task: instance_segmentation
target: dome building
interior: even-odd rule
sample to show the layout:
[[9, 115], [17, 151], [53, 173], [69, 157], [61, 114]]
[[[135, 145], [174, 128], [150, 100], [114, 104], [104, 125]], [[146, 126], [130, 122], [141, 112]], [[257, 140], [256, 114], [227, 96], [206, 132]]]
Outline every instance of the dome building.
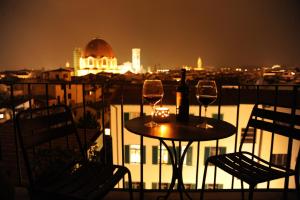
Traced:
[[[90, 73], [95, 74], [102, 72], [119, 73], [120, 69], [118, 67], [117, 62], [117, 58], [116, 58], [111, 46], [104, 40], [97, 38], [92, 40], [88, 43], [83, 51], [81, 51], [81, 55], [79, 59], [79, 63], [74, 62], [75, 75], [78, 76], [82, 76]], [[77, 48], [73, 55], [77, 55], [77, 59], [76, 60], [78, 60], [78, 53], [79, 55], [78, 48]], [[75, 60], [75, 56], [74, 59]]]

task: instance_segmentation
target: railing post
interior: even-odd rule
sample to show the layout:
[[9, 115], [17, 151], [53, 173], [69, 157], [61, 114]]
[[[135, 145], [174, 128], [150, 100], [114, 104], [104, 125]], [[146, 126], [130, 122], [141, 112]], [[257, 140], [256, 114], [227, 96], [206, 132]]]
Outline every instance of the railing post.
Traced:
[[[144, 172], [143, 167], [144, 154], [143, 150], [144, 152], [143, 144], [144, 146], [143, 141], [143, 136], [141, 136], [140, 139], [140, 159], [141, 157], [140, 162], [140, 199], [142, 200], [144, 199], [144, 195], [143, 188], [144, 190], [143, 181], [143, 170]], [[144, 111], [143, 107], [144, 101], [143, 97], [141, 98], [140, 107], [140, 116], [143, 116]], [[139, 93], [142, 94], [142, 92]]]
[[14, 133], [15, 147], [16, 153], [16, 157], [17, 163], [16, 163], [18, 178], [18, 184], [21, 185], [22, 183], [21, 167], [20, 163], [19, 148], [18, 144], [19, 145], [16, 126], [16, 114], [14, 102], [14, 91], [13, 87], [14, 85], [13, 82], [10, 86], [10, 97], [11, 103], [12, 115], [13, 121], [12, 119]]
[[[236, 122], [236, 130], [234, 142], [235, 142], [234, 145], [234, 151], [236, 154], [237, 150], [238, 135], [239, 125], [238, 127], [239, 121], [240, 105], [241, 88], [241, 87], [242, 86], [238, 85], [238, 94], [237, 101], [238, 99], [237, 104], [237, 109], [236, 113], [237, 111]], [[234, 185], [234, 176], [232, 176], [232, 182], [231, 189], [233, 189]]]

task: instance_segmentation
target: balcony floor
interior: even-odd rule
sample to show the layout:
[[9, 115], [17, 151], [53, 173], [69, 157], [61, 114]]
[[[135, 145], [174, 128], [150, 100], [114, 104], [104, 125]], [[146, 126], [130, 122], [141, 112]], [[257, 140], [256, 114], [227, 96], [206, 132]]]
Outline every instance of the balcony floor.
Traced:
[[[238, 191], [208, 191], [206, 192], [205, 193], [205, 200], [240, 200], [241, 198], [241, 193]], [[263, 200], [267, 199], [278, 200], [282, 200], [283, 198], [283, 192], [281, 191], [256, 191], [254, 194], [254, 200]], [[128, 200], [129, 196], [128, 192], [124, 191], [120, 191], [116, 190], [118, 191], [113, 191], [108, 194], [107, 195], [104, 199], [105, 200]], [[15, 191], [16, 191], [15, 200], [29, 200], [28, 192], [25, 188], [17, 187]], [[144, 199], [147, 200], [151, 200], [155, 199], [159, 196], [166, 194], [166, 192], [162, 191], [163, 192], [151, 191], [145, 191], [144, 194]], [[175, 200], [180, 199], [179, 193], [175, 191], [170, 195], [169, 200]], [[288, 193], [288, 200], [295, 200], [297, 199], [296, 194], [297, 193], [293, 191]], [[200, 199], [200, 192], [189, 192], [190, 196], [194, 199]], [[138, 192], [134, 192], [134, 199], [140, 199], [140, 193]], [[183, 199], [187, 199], [186, 197]], [[244, 194], [247, 195], [247, 193]]]
[[[241, 198], [241, 193], [239, 192], [234, 192], [222, 191], [218, 192], [214, 191], [209, 191], [205, 193], [205, 200], [240, 200]], [[283, 198], [283, 193], [281, 192], [255, 192], [254, 195], [254, 200], [263, 200], [267, 199], [278, 200], [282, 200]], [[120, 199], [125, 200], [129, 199], [129, 197], [128, 193], [121, 191], [113, 191], [115, 192], [111, 192], [106, 196], [105, 200], [113, 200]], [[154, 200], [158, 197], [167, 193], [163, 192], [159, 192], [147, 191], [145, 192], [144, 193], [144, 199], [147, 200]], [[168, 199], [171, 200], [175, 200], [180, 199], [180, 196], [178, 192], [173, 192]], [[192, 199], [200, 199], [200, 192], [189, 192], [190, 195]], [[288, 195], [288, 199], [291, 200], [295, 200], [297, 199], [296, 194], [295, 192], [290, 192]], [[134, 199], [140, 199], [139, 196], [139, 192], [135, 192], [134, 195]], [[247, 193], [245, 193], [245, 199], [248, 199]], [[184, 197], [184, 199], [189, 199], [186, 197]]]

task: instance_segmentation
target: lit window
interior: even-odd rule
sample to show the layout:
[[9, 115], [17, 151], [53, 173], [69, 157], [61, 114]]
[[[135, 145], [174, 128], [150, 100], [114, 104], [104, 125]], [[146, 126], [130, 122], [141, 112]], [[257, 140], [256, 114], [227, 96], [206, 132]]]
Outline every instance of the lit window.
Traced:
[[[167, 149], [163, 146], [162, 145], [161, 154], [162, 158], [161, 156], [161, 162], [165, 164], [168, 163], [170, 158], [169, 157]], [[160, 154], [159, 155], [160, 157]]]
[[[163, 145], [161, 151], [161, 152], [159, 146], [152, 146], [152, 164], [158, 164], [160, 161], [160, 154], [161, 154], [161, 163], [164, 164], [171, 164], [171, 160], [169, 156], [169, 154], [167, 150]], [[185, 158], [183, 164], [191, 166], [192, 164], [192, 147], [189, 147], [185, 156]], [[182, 155], [185, 148], [185, 146], [182, 146], [181, 149], [181, 155]], [[176, 152], [179, 152], [179, 147], [176, 147]], [[170, 146], [172, 152], [173, 151], [171, 147]], [[174, 155], [174, 152], [171, 153]], [[178, 156], [178, 153], [175, 154]]]
[[107, 65], [107, 60], [105, 59], [103, 59], [103, 65]]
[[106, 135], [110, 136], [111, 134], [111, 132], [109, 128], [105, 128], [105, 132], [104, 130], [105, 135]]
[[140, 163], [140, 145], [130, 145], [130, 162], [133, 163]]
[[89, 62], [89, 66], [92, 66], [93, 64], [93, 59], [91, 58], [87, 61]]
[[2, 113], [0, 113], [0, 119], [4, 119], [4, 114]]
[[[139, 163], [141, 162], [140, 153], [141, 153], [140, 150], [140, 145], [125, 145], [125, 163]], [[146, 153], [146, 149], [144, 145], [143, 147], [143, 163], [145, 163], [146, 157], [145, 159]]]

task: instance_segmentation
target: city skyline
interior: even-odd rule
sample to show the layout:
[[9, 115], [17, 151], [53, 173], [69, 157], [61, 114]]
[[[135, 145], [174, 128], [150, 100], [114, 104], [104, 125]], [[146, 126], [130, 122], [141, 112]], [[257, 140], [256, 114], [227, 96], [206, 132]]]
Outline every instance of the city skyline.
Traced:
[[236, 0], [220, 1], [198, 1], [192, 0], [188, 1], [170, 0], [160, 1], [156, 0], [150, 2], [134, 0], [130, 1], [98, 1], [94, 0], [84, 1], [75, 1], [67, 0], [59, 1], [43, 0], [15, 1], [2, 0], [0, 4], [0, 21], [1, 25], [0, 48], [0, 70], [31, 68], [37, 69], [42, 67], [51, 68], [64, 66], [66, 62], [72, 63], [72, 51], [77, 47], [84, 48], [88, 41], [96, 37], [106, 40], [112, 47], [119, 64], [131, 60], [131, 48], [141, 48], [141, 65], [146, 66], [159, 65], [169, 67], [179, 67], [183, 65], [197, 66], [197, 58], [201, 57], [204, 65], [222, 66], [237, 65], [247, 66], [252, 65], [271, 65], [276, 64], [292, 66], [300, 66], [300, 53], [300, 15], [298, 11], [300, 7], [300, 2], [295, 0], [281, 1], [274, 0], [254, 1], [249, 2]]

